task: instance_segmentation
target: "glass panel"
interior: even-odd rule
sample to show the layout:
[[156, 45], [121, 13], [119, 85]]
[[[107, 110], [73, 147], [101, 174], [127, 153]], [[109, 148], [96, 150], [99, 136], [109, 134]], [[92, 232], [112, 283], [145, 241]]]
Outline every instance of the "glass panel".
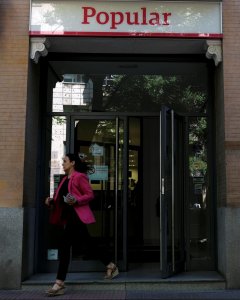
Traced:
[[140, 155], [141, 151], [140, 136], [140, 118], [129, 118], [129, 134], [128, 163], [128, 222], [128, 259], [130, 263], [134, 260], [140, 260], [138, 253], [140, 247], [141, 247], [140, 251], [142, 251], [142, 247], [143, 239], [142, 235], [143, 229], [143, 207], [142, 200], [143, 202], [142, 191], [142, 177], [140, 173], [139, 164]]
[[[196, 64], [186, 63], [144, 63], [136, 62], [133, 66], [125, 63], [115, 66], [116, 71], [106, 74], [101, 74], [91, 73], [88, 69], [87, 74], [65, 74], [63, 82], [57, 83], [53, 93], [53, 101], [52, 112], [90, 112], [94, 111], [103, 112], [160, 112], [161, 105], [165, 105], [179, 112], [198, 112], [205, 113], [207, 100], [207, 71], [206, 64], [200, 63]], [[113, 61], [112, 66], [118, 63]], [[103, 65], [102, 70], [107, 69]], [[87, 68], [83, 66], [83, 70]], [[81, 62], [76, 62], [81, 65]]]
[[123, 229], [124, 223], [125, 221], [123, 217], [124, 201], [124, 168], [124, 161], [123, 163], [124, 155], [124, 124], [123, 120], [119, 120], [118, 125], [118, 131], [119, 129], [118, 136], [118, 165], [117, 167], [115, 162], [115, 168], [118, 167], [117, 190], [117, 196], [118, 194], [117, 203], [117, 209], [116, 214], [117, 220], [116, 225], [117, 223], [117, 230], [115, 230], [115, 233], [117, 233], [117, 242], [115, 252], [116, 253], [118, 262], [120, 263], [125, 259], [123, 251], [124, 250], [123, 233]]
[[209, 211], [209, 193], [208, 188], [209, 184], [208, 171], [208, 162], [207, 139], [207, 118], [201, 117], [189, 119], [189, 178], [190, 182], [189, 186], [190, 208], [189, 206], [190, 220], [190, 256], [191, 260], [200, 259], [203, 261], [210, 257], [210, 224], [209, 220], [210, 216]]
[[[62, 159], [66, 152], [66, 118], [62, 116], [56, 116], [52, 118], [52, 128], [51, 133], [52, 131], [51, 142], [51, 155], [49, 167], [50, 167], [49, 174], [49, 178], [50, 184], [48, 187], [51, 189], [47, 191], [46, 195], [50, 195], [52, 197], [64, 173], [62, 166]], [[50, 224], [48, 219], [49, 217], [47, 213], [47, 219], [45, 225], [46, 226], [44, 234], [46, 234], [46, 248], [47, 250], [45, 254], [46, 258], [49, 263], [52, 261], [56, 261], [58, 257], [58, 246], [61, 232], [57, 227]]]
[[159, 216], [157, 208], [157, 204], [159, 200], [159, 117], [153, 117], [149, 118], [145, 117], [143, 118], [129, 118], [129, 140], [128, 163], [129, 169], [128, 218], [128, 259], [130, 263], [144, 263], [157, 262], [156, 268], [159, 266]]
[[172, 250], [173, 242], [172, 237], [173, 239], [172, 226], [173, 222], [172, 209], [173, 208], [172, 204], [173, 196], [172, 187], [173, 183], [172, 172], [172, 155], [173, 151], [172, 144], [172, 132], [171, 115], [170, 110], [166, 114], [166, 122], [165, 133], [161, 133], [165, 135], [165, 150], [164, 163], [163, 161], [164, 167], [164, 183], [165, 187], [164, 194], [165, 210], [162, 214], [167, 213], [166, 224], [166, 229], [165, 227], [167, 237], [166, 240], [167, 245], [164, 247], [167, 247], [166, 251], [166, 255], [167, 271], [172, 273], [173, 269], [173, 261]]
[[184, 171], [184, 153], [183, 148], [185, 135], [184, 137], [184, 125], [183, 120], [178, 114], [174, 113], [174, 172], [174, 249], [175, 273], [183, 270], [185, 258], [185, 253], [184, 230]]
[[153, 117], [149, 118], [145, 117], [142, 121], [142, 128], [141, 132], [142, 144], [142, 152], [140, 152], [142, 168], [140, 165], [139, 168], [142, 173], [142, 178], [143, 188], [142, 192], [143, 196], [143, 230], [144, 254], [146, 261], [151, 262], [157, 262], [156, 267], [159, 267], [159, 247], [160, 241], [159, 234], [159, 217], [156, 210], [156, 206], [158, 199], [160, 191], [159, 184], [160, 181], [159, 176], [159, 166], [160, 162], [159, 151], [160, 153], [159, 144], [159, 117]]
[[172, 111], [164, 107], [161, 112], [161, 157], [162, 179], [164, 179], [164, 188], [162, 188], [161, 203], [161, 244], [161, 267], [162, 277], [164, 278], [169, 276], [176, 272], [182, 271], [184, 264], [184, 232], [183, 213], [184, 209], [183, 200], [183, 169], [183, 125], [181, 118]]
[[[75, 128], [74, 151], [79, 154], [86, 157], [93, 167], [93, 172], [89, 176], [90, 182], [95, 194], [95, 198], [90, 204], [96, 218], [96, 223], [88, 226], [89, 232], [92, 237], [95, 241], [99, 248], [109, 252], [109, 261], [114, 259], [115, 250], [116, 216], [116, 201], [115, 197], [116, 179], [116, 121], [103, 119], [104, 120], [92, 119], [82, 119], [75, 122]], [[122, 173], [123, 133], [123, 125], [120, 121], [119, 128], [119, 165], [118, 182], [117, 186], [118, 190], [118, 203], [117, 218], [119, 223], [122, 224], [122, 199], [123, 195], [122, 190], [122, 183], [123, 177]], [[118, 232], [118, 248], [121, 254], [122, 244], [122, 234], [121, 227], [119, 224]], [[77, 247], [73, 247], [73, 259], [81, 259], [81, 253]]]
[[50, 197], [53, 197], [54, 192], [57, 187], [61, 177], [64, 173], [62, 166], [62, 159], [64, 155], [66, 152], [66, 118], [63, 116], [54, 116], [56, 117], [52, 117], [52, 129], [51, 150], [50, 171]]
[[93, 84], [91, 79], [87, 79], [85, 75], [78, 74], [78, 76], [85, 79], [84, 81], [82, 80], [77, 81], [75, 74], [68, 74], [64, 76], [64, 82], [56, 82], [56, 86], [53, 90], [53, 104], [52, 111], [54, 112], [85, 111], [89, 111], [89, 107], [92, 103], [93, 93]]

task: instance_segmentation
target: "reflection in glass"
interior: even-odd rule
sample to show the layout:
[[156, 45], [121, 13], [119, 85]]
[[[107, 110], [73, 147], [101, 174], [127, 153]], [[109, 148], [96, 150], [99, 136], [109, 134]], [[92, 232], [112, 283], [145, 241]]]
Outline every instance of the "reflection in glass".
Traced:
[[[123, 221], [122, 220], [122, 185], [123, 177], [122, 173], [123, 133], [123, 124], [119, 121], [119, 127], [117, 128], [115, 119], [104, 119], [100, 120], [96, 119], [80, 119], [75, 122], [74, 143], [74, 152], [86, 157], [88, 162], [92, 165], [94, 172], [88, 176], [95, 195], [94, 199], [90, 204], [94, 212], [96, 219], [96, 223], [88, 227], [89, 231], [91, 235], [96, 241], [100, 248], [106, 248], [109, 253], [109, 257], [114, 258], [115, 249], [116, 245], [118, 250], [118, 260], [121, 260], [122, 250], [122, 234], [121, 229]], [[119, 166], [116, 165], [116, 132], [118, 129], [119, 145], [118, 152], [119, 160]], [[78, 258], [79, 250], [73, 247], [73, 259]], [[119, 224], [117, 234], [117, 245], [116, 244], [116, 237], [115, 224], [116, 218]], [[117, 211], [116, 208], [116, 199], [115, 197], [116, 187], [118, 188]], [[116, 176], [116, 167], [118, 171], [118, 176]], [[116, 217], [116, 211], [118, 215]]]
[[91, 79], [90, 79], [83, 75], [77, 75], [73, 74], [71, 75], [65, 75], [63, 83], [58, 82], [55, 87], [53, 91], [53, 111], [56, 112], [80, 111], [84, 111], [89, 110], [89, 105], [91, 105], [93, 94], [93, 85]]
[[50, 171], [50, 197], [53, 197], [53, 194], [58, 185], [60, 181], [61, 175], [65, 175], [62, 166], [62, 159], [66, 151], [66, 117], [62, 116], [54, 116], [56, 117], [52, 117], [52, 129], [51, 150]]
[[[109, 251], [113, 252], [116, 245], [115, 228], [118, 227], [117, 240], [118, 258], [122, 259], [123, 239], [123, 225], [126, 221], [123, 217], [123, 198], [126, 194], [122, 187], [127, 185], [123, 178], [123, 168], [124, 138], [124, 134], [128, 135], [127, 161], [128, 165], [127, 206], [128, 216], [127, 231], [128, 258], [130, 262], [159, 260], [159, 215], [156, 211], [156, 204], [159, 198], [159, 118], [137, 117], [130, 117], [127, 133], [123, 131], [123, 124], [120, 116], [118, 132], [115, 119], [79, 119], [75, 122], [74, 141], [74, 152], [86, 155], [94, 167], [94, 173], [89, 176], [95, 193], [95, 199], [92, 204], [97, 219], [97, 223], [90, 228], [91, 235], [102, 243], [107, 242]], [[70, 112], [130, 112], [159, 112], [163, 103], [178, 112], [187, 113], [199, 113], [203, 114], [207, 112], [207, 76], [202, 76], [204, 72], [191, 74], [173, 75], [91, 74], [65, 74], [63, 82], [57, 84], [53, 92], [53, 100], [52, 111], [64, 114]], [[206, 117], [188, 117], [189, 123], [188, 165], [189, 169], [189, 222], [190, 258], [204, 259], [210, 256], [210, 232], [209, 220], [210, 216], [208, 194], [208, 163], [207, 140], [208, 125]], [[53, 124], [51, 168], [51, 195], [54, 189], [54, 174], [62, 174], [61, 159], [65, 152], [66, 132], [66, 117], [55, 116], [53, 120]], [[176, 175], [175, 181], [179, 186], [174, 186], [176, 197], [176, 216], [181, 214], [182, 204], [178, 197], [184, 184], [182, 178], [181, 145], [182, 133], [175, 129], [176, 143], [175, 163]], [[175, 249], [176, 261], [180, 256], [182, 234], [181, 219], [175, 219], [175, 223], [178, 227], [175, 232]], [[170, 174], [166, 173], [165, 184], [166, 191], [170, 196], [171, 183], [168, 179]], [[166, 131], [169, 154], [171, 141], [170, 125], [168, 124]], [[117, 165], [116, 160], [116, 137], [118, 133], [118, 150], [119, 160]], [[118, 206], [116, 211], [115, 193], [116, 185], [118, 193]], [[169, 215], [167, 227], [171, 228], [171, 216]], [[170, 233], [168, 245], [172, 242]], [[77, 258], [77, 253], [73, 251], [73, 255]], [[170, 162], [171, 157], [165, 157]], [[117, 166], [119, 172], [116, 177]], [[171, 256], [167, 257], [171, 262]], [[117, 226], [115, 220], [117, 215]]]
[[206, 259], [209, 255], [209, 245], [210, 241], [208, 220], [209, 216], [208, 193], [208, 166], [207, 159], [208, 155], [207, 150], [207, 119], [203, 117], [199, 117], [197, 118], [191, 118], [189, 124], [189, 182], [190, 208], [189, 206], [190, 214], [190, 255], [192, 259], [197, 258]]
[[205, 83], [199, 77], [198, 73], [189, 75], [170, 75], [166, 76], [160, 75], [117, 75], [119, 74], [109, 75], [104, 74], [96, 75], [92, 74], [88, 75], [84, 74], [65, 74], [63, 83], [57, 83], [53, 93], [53, 112], [90, 112], [94, 111], [103, 112], [159, 112], [162, 105], [168, 106], [178, 112], [206, 112], [206, 106], [207, 96]]

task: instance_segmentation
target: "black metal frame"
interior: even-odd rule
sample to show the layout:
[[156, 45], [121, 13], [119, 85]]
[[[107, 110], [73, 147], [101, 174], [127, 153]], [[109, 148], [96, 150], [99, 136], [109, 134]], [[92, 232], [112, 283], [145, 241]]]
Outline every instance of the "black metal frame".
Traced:
[[[70, 125], [74, 119], [81, 118], [91, 118], [93, 119], [97, 117], [102, 119], [118, 117], [124, 119], [124, 129], [127, 133], [128, 127], [128, 117], [155, 116], [160, 116], [156, 113], [129, 113], [109, 112], [99, 113], [95, 112], [87, 113], [72, 112], [66, 113], [49, 112], [45, 114], [46, 118], [42, 118], [42, 136], [41, 138], [43, 142], [39, 151], [43, 154], [39, 154], [40, 160], [44, 166], [40, 171], [38, 191], [40, 200], [42, 198], [47, 179], [46, 174], [46, 163], [48, 155], [44, 150], [47, 143], [46, 138], [44, 121], [55, 116], [65, 116], [67, 120], [67, 140], [72, 140], [73, 129]], [[188, 117], [207, 117], [208, 119], [210, 132], [213, 132], [213, 122], [211, 117], [213, 116], [213, 108], [210, 100], [212, 96], [209, 91], [210, 95], [208, 101], [208, 114], [188, 113], [180, 115], [185, 118], [185, 126], [184, 145], [187, 145], [188, 137]], [[185, 231], [184, 229], [185, 240], [188, 241], [189, 233], [188, 231], [189, 217], [187, 213], [187, 208], [189, 203], [188, 190], [188, 180], [186, 179], [188, 175], [188, 153], [185, 147], [184, 152], [185, 159], [184, 164], [185, 179], [184, 184], [184, 192], [186, 201], [184, 201], [185, 207]], [[215, 199], [214, 195], [215, 187], [214, 176], [210, 176], [212, 189], [210, 195], [213, 200], [211, 203], [211, 216], [214, 216], [211, 220], [211, 236], [213, 237], [211, 246], [213, 259], [216, 255], [214, 244], [216, 239], [214, 238], [215, 234], [214, 230], [215, 218], [215, 208], [214, 210]], [[151, 60], [156, 59], [162, 61], [196, 61], [194, 55], [190, 59], [185, 56], [176, 58], [170, 57], [156, 56], [152, 57], [139, 55], [136, 59], [143, 56], [145, 60], [153, 61]], [[213, 141], [209, 139], [210, 144], [209, 147], [209, 171], [212, 175], [215, 166], [214, 160], [212, 160], [214, 145]], [[71, 56], [67, 55], [66, 58], [59, 54], [52, 53], [48, 59], [56, 60], [60, 59], [64, 60], [68, 59], [71, 60]], [[126, 162], [124, 166], [124, 174], [127, 174], [128, 148], [124, 147], [124, 161]], [[127, 219], [127, 194], [124, 197], [124, 202], [125, 206], [123, 212], [125, 221]], [[40, 243], [37, 237], [36, 246], [35, 257], [39, 257], [39, 247]], [[188, 270], [191, 269], [190, 258], [186, 255], [186, 264], [185, 268]], [[125, 238], [124, 241], [123, 253], [127, 258], [127, 238]], [[40, 263], [36, 261], [35, 268], [38, 272], [42, 267]], [[123, 229], [123, 234], [127, 237], [127, 224], [125, 223]], [[125, 192], [127, 189], [127, 176], [124, 176], [124, 184]], [[67, 143], [66, 148], [68, 153], [72, 149], [72, 145]], [[88, 54], [85, 58], [77, 56], [72, 60], [76, 60], [89, 58]], [[125, 134], [124, 144], [128, 145], [128, 134]], [[127, 261], [126, 259], [122, 267], [125, 271], [127, 268]], [[186, 244], [186, 253], [189, 253], [189, 245], [188, 242]], [[47, 86], [46, 76], [43, 81], [43, 86]], [[134, 58], [127, 55], [129, 61], [134, 61]], [[37, 220], [40, 220], [41, 215], [37, 212]], [[39, 226], [37, 226], [37, 234], [39, 237]], [[45, 71], [43, 71], [46, 75], [46, 64], [44, 64]], [[213, 260], [214, 267], [217, 259]], [[101, 59], [106, 59], [108, 58], [100, 56]], [[94, 60], [99, 60], [95, 55]], [[118, 60], [122, 61], [122, 55]], [[41, 211], [40, 203], [38, 207]], [[200, 60], [204, 61], [203, 56]], [[41, 180], [45, 177], [44, 181]]]
[[[67, 121], [67, 141], [69, 141], [66, 146], [67, 152], [71, 151], [73, 150], [74, 132], [74, 121], [80, 119], [116, 119], [117, 116], [124, 121], [124, 130], [127, 134], [124, 135], [124, 145], [128, 145], [128, 124], [128, 119], [132, 117], [155, 117], [160, 115], [156, 113], [65, 113], [67, 114], [59, 113], [52, 113], [51, 116], [65, 116]], [[188, 229], [189, 220], [187, 212], [188, 202], [189, 204], [188, 193], [188, 180], [186, 179], [188, 174], [188, 152], [185, 147], [184, 153], [185, 160], [184, 162], [185, 168], [184, 166], [185, 177], [184, 192], [186, 201], [184, 202], [185, 206], [185, 211], [184, 215], [185, 223], [185, 232], [186, 254], [189, 253], [189, 247], [188, 238], [189, 234]], [[123, 239], [124, 243], [123, 248], [123, 253], [125, 258], [121, 267], [123, 270], [127, 270], [127, 225], [124, 221], [123, 228]], [[185, 119], [185, 130], [184, 145], [187, 145], [188, 137], [188, 117], [207, 117], [206, 114], [185, 114], [185, 116], [181, 116]], [[128, 146], [124, 147], [124, 162], [125, 160], [124, 169], [124, 190], [127, 191], [128, 184], [127, 179]], [[125, 191], [123, 200], [124, 204], [123, 216], [124, 220], [127, 220], [127, 194]], [[186, 269], [191, 269], [191, 267], [189, 255], [186, 255]]]

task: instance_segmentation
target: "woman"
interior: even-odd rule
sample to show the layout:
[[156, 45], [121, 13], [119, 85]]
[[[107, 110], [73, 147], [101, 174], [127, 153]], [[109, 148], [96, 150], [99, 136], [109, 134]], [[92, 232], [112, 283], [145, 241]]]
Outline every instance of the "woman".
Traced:
[[[94, 198], [94, 195], [87, 176], [88, 166], [86, 162], [80, 160], [79, 156], [74, 154], [68, 153], [63, 159], [63, 169], [66, 175], [60, 183], [54, 195], [54, 198], [47, 197], [45, 203], [48, 207], [52, 207], [50, 219], [50, 224], [60, 225], [63, 229], [63, 235], [60, 242], [59, 251], [59, 265], [55, 283], [47, 292], [48, 295], [52, 296], [64, 294], [64, 283], [67, 273], [70, 260], [70, 250], [74, 240], [78, 239], [83, 237], [89, 241], [90, 238], [87, 229], [86, 224], [90, 224], [95, 222], [95, 218], [92, 211], [89, 206], [89, 202]], [[118, 267], [111, 261], [107, 266], [107, 271], [105, 277], [107, 279], [111, 279], [117, 275], [118, 275]], [[106, 264], [106, 258], [101, 260]]]

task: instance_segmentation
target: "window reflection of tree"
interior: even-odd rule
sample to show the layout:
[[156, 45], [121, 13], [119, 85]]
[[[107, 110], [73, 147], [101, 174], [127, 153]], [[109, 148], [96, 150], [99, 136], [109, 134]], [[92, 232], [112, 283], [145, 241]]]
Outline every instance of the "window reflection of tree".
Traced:
[[196, 80], [181, 76], [142, 75], [112, 75], [112, 79], [109, 84], [103, 86], [103, 95], [102, 99], [103, 103], [103, 109], [106, 111], [122, 111], [151, 112], [156, 112], [160, 110], [161, 105], [166, 105], [179, 112], [206, 112], [206, 92], [202, 86], [196, 84]]

